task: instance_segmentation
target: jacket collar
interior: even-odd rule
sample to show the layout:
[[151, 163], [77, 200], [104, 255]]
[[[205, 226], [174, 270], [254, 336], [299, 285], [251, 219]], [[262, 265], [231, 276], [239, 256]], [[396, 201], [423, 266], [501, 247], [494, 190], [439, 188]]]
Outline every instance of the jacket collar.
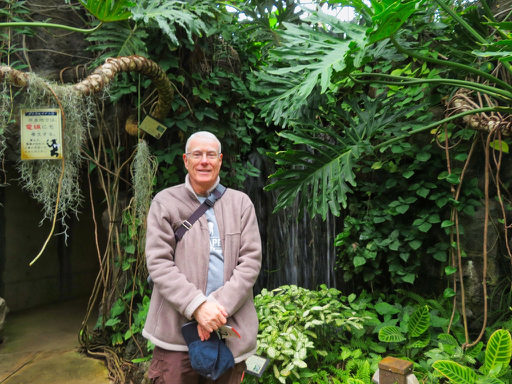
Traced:
[[[186, 189], [190, 192], [195, 196], [201, 196], [203, 195], [200, 195], [196, 194], [192, 187], [190, 183], [189, 176], [189, 174], [187, 174], [185, 178], [185, 183]], [[218, 176], [216, 181], [213, 185], [207, 192], [206, 196], [203, 196], [204, 197], [208, 197], [217, 186], [220, 182], [220, 177]]]

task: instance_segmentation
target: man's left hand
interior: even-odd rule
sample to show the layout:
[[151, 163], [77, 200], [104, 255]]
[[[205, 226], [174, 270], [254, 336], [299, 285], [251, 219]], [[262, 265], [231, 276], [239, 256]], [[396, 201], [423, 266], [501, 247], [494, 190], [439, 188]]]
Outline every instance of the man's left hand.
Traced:
[[201, 304], [195, 311], [193, 315], [199, 324], [206, 331], [210, 333], [217, 329], [226, 323], [228, 315], [224, 307], [217, 303], [207, 301]]
[[197, 326], [198, 332], [199, 338], [200, 336], [201, 341], [205, 341], [209, 339], [211, 334], [205, 328], [199, 324]]

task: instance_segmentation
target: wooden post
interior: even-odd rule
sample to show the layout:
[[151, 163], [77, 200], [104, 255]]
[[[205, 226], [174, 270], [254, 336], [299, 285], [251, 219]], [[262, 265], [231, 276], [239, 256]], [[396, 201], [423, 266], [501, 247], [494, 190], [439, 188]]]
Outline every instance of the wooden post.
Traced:
[[408, 361], [388, 356], [382, 360], [379, 364], [379, 377], [378, 384], [408, 384], [407, 376], [412, 372], [413, 368], [413, 363]]

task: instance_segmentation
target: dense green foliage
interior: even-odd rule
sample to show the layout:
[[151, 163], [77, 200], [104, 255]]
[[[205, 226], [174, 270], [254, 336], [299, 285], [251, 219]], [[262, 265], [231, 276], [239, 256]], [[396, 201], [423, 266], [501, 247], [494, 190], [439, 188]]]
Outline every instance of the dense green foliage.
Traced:
[[449, 360], [438, 360], [432, 366], [443, 375], [448, 378], [450, 383], [467, 384], [472, 384], [480, 382], [493, 383], [497, 384], [510, 382], [512, 375], [510, 363], [512, 352], [512, 339], [509, 331], [501, 329], [494, 332], [491, 336], [488, 342], [483, 363], [479, 370], [482, 373], [478, 374], [472, 369], [461, 365]]
[[[298, 199], [300, 207], [312, 214], [345, 214], [345, 227], [336, 240], [340, 248], [339, 266], [343, 269], [345, 280], [358, 276], [365, 284], [414, 283], [420, 270], [441, 269], [457, 249], [452, 247], [453, 239], [448, 236], [457, 229], [463, 234], [463, 227], [455, 228], [454, 211], [471, 216], [482, 203], [483, 194], [478, 185], [478, 179], [463, 175], [472, 141], [480, 139], [475, 130], [460, 124], [459, 118], [470, 109], [454, 110], [447, 119], [440, 115], [437, 107], [444, 107], [440, 101], [450, 99], [461, 86], [488, 95], [480, 106], [488, 111], [508, 111], [511, 98], [510, 87], [498, 76], [508, 68], [508, 62], [499, 63], [502, 72], [492, 71], [496, 64], [475, 51], [484, 38], [480, 36], [485, 26], [476, 17], [480, 10], [475, 7], [448, 12], [435, 1], [418, 1], [400, 2], [384, 1], [368, 6], [361, 2], [349, 2], [361, 16], [355, 22], [344, 22], [320, 12], [314, 13], [300, 26], [290, 25], [280, 34], [283, 44], [270, 51], [268, 65], [259, 73], [261, 98], [258, 103], [267, 121], [287, 125], [289, 129], [278, 134], [294, 146], [283, 151], [269, 153], [279, 167], [267, 189], [281, 191], [276, 210], [290, 205]], [[502, 136], [501, 143], [490, 148], [508, 148], [507, 139]], [[468, 76], [480, 76], [486, 83], [469, 81]], [[495, 24], [499, 28], [505, 28], [505, 24]], [[461, 185], [461, 193], [453, 193]], [[444, 126], [447, 132], [435, 129]], [[487, 88], [489, 81], [496, 85]]]
[[[489, 379], [499, 377], [502, 383], [510, 379], [510, 330], [502, 329], [490, 336], [487, 346], [482, 342], [470, 347], [462, 346], [464, 339], [464, 330], [457, 313], [452, 322], [448, 301], [428, 299], [402, 291], [386, 295], [353, 294], [345, 296], [335, 289], [323, 286], [316, 290], [308, 290], [294, 286], [283, 286], [273, 291], [264, 291], [254, 298], [261, 324], [258, 339], [258, 353], [270, 358], [270, 362], [262, 378], [247, 377], [248, 382], [277, 383], [349, 383], [354, 380], [369, 384], [383, 357], [389, 355], [414, 362], [414, 373], [420, 382], [436, 383], [443, 382], [438, 371], [448, 377], [454, 377], [453, 371], [462, 371], [476, 379], [478, 370]], [[475, 381], [453, 381], [457, 383], [474, 383]]]

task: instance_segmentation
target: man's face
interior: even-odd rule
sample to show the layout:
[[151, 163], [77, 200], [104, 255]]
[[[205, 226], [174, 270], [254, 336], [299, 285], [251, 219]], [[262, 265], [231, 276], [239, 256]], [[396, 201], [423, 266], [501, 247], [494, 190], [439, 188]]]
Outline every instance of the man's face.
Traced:
[[202, 137], [194, 137], [189, 143], [188, 152], [183, 155], [185, 166], [189, 174], [189, 179], [192, 187], [197, 194], [205, 195], [217, 180], [222, 162], [222, 154], [219, 154], [218, 143], [214, 140]]

